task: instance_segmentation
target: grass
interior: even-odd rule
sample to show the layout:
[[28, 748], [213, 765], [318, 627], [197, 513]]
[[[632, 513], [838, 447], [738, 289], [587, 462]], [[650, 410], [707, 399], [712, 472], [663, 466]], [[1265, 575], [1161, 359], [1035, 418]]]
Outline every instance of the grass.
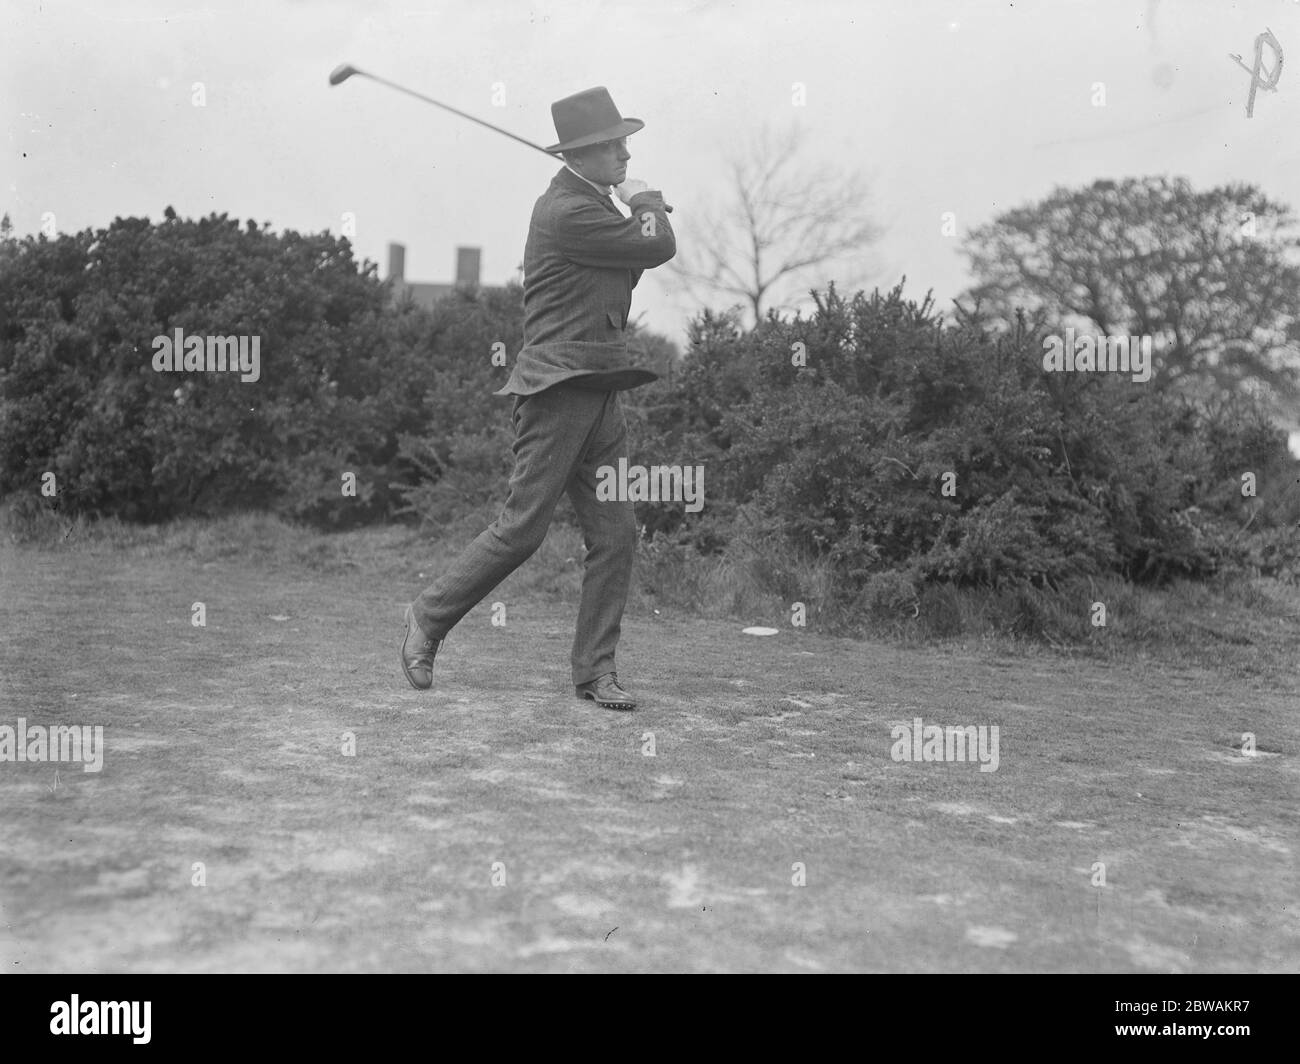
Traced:
[[[149, 529], [108, 523], [0, 540], [0, 722], [104, 725], [104, 770], [0, 761], [0, 966], [5, 971], [1282, 971], [1296, 968], [1300, 927], [1293, 904], [1297, 717], [1295, 602], [1287, 588], [1225, 584], [1150, 592], [1103, 586], [1109, 626], [1062, 650], [982, 625], [995, 606], [961, 596], [920, 605], [957, 614], [954, 635], [937, 640], [890, 617], [873, 639], [830, 629], [812, 608], [808, 629], [789, 625], [789, 596], [764, 593], [746, 559], [716, 560], [670, 580], [673, 559], [643, 559], [620, 650], [620, 671], [644, 702], [635, 714], [605, 713], [572, 697], [567, 664], [580, 580], [578, 535], [558, 525], [539, 553], [463, 621], [443, 646], [432, 692], [411, 691], [396, 667], [402, 607], [477, 529], [450, 528], [437, 540], [396, 527], [325, 536], [246, 515]], [[926, 723], [1000, 726], [1000, 767], [892, 761], [892, 725], [918, 717]], [[780, 628], [770, 639], [739, 634], [751, 622]], [[491, 625], [491, 602], [507, 604], [506, 626]], [[207, 627], [191, 625], [191, 605], [202, 601]], [[1244, 732], [1257, 736], [1256, 756], [1241, 753]]]

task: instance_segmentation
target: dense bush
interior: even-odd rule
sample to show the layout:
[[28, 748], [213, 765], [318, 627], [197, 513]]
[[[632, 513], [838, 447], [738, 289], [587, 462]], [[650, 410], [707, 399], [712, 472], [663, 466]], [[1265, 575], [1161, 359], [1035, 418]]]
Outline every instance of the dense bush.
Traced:
[[[254, 506], [335, 524], [383, 514], [391, 501], [383, 470], [396, 451], [397, 434], [419, 407], [409, 396], [402, 349], [391, 342], [385, 290], [371, 266], [359, 270], [347, 241], [324, 235], [277, 234], [216, 215], [195, 221], [181, 220], [170, 210], [157, 226], [144, 219], [117, 219], [105, 230], [8, 242], [0, 259], [0, 492], [35, 491], [45, 471], [56, 473], [61, 505], [76, 512], [152, 520]], [[169, 373], [153, 370], [154, 339], [180, 329], [188, 336], [258, 336], [261, 379], [245, 382], [234, 372]], [[357, 475], [357, 498], [342, 498], [343, 473]]]
[[[701, 314], [691, 325], [685, 358], [660, 336], [634, 330], [632, 341], [664, 379], [624, 395], [632, 463], [705, 467], [705, 509], [688, 515], [681, 504], [637, 503], [644, 558], [654, 572], [676, 572], [682, 559], [706, 557], [702, 578], [715, 596], [732, 577], [795, 599], [814, 584], [843, 609], [891, 616], [916, 610], [943, 587], [980, 586], [1008, 596], [1022, 618], [1040, 607], [1036, 592], [1110, 576], [1151, 583], [1242, 565], [1267, 576], [1300, 577], [1300, 470], [1262, 409], [1245, 395], [1205, 403], [1109, 374], [1045, 374], [1041, 329], [1020, 318], [1009, 332], [959, 308], [956, 322], [942, 322], [930, 300], [907, 300], [900, 285], [889, 293], [819, 294], [811, 317], [769, 318], [744, 331], [731, 315]], [[276, 234], [218, 216], [183, 222], [169, 210], [163, 223], [118, 218], [107, 230], [0, 243], [0, 492], [35, 499], [43, 472], [57, 474], [61, 512], [145, 520], [261, 508], [328, 527], [410, 513], [427, 523], [491, 519], [504, 500], [511, 457], [511, 399], [496, 396], [522, 339], [522, 290], [462, 288], [430, 310], [392, 303], [372, 264], [357, 265], [347, 242], [325, 235]], [[234, 373], [159, 374], [152, 369], [152, 340], [179, 327], [188, 335], [259, 335], [262, 379], [243, 384]], [[356, 475], [357, 498], [342, 496], [341, 477]], [[1244, 473], [1255, 475], [1256, 495], [1242, 494]]]
[[[930, 302], [905, 300], [901, 287], [845, 300], [831, 288], [809, 320], [770, 318], [746, 334], [730, 320], [706, 315], [696, 322], [686, 366], [641, 427], [642, 450], [707, 466], [708, 506], [728, 513], [724, 528], [779, 535], [787, 550], [830, 560], [839, 576], [835, 594], [875, 609], [925, 582], [1052, 587], [1113, 571], [1131, 580], [1160, 582], [1174, 575], [1205, 576], [1230, 563], [1287, 570], [1286, 550], [1240, 533], [1246, 522], [1277, 533], [1297, 519], [1296, 464], [1286, 451], [1284, 435], [1246, 397], [1207, 406], [1156, 391], [1119, 374], [1046, 374], [1042, 368], [1042, 334], [1023, 323], [1011, 333], [995, 334], [978, 317], [960, 312], [954, 324], [943, 325]], [[659, 530], [705, 550], [717, 546], [718, 521], [683, 516], [678, 507]], [[1241, 475], [1248, 470], [1257, 475], [1258, 499], [1243, 497]], [[807, 365], [792, 364], [801, 349]]]
[[[509, 363], [522, 341], [522, 291], [517, 284], [503, 290], [461, 289], [427, 312], [405, 307], [402, 319], [411, 332], [402, 340], [416, 369], [407, 384], [421, 400], [421, 419], [401, 434], [391, 482], [404, 503], [399, 512], [415, 514], [424, 522], [439, 526], [471, 513], [489, 521], [505, 500], [505, 483], [512, 466], [511, 398], [493, 395], [509, 377]], [[493, 360], [494, 349], [507, 351], [505, 358]]]

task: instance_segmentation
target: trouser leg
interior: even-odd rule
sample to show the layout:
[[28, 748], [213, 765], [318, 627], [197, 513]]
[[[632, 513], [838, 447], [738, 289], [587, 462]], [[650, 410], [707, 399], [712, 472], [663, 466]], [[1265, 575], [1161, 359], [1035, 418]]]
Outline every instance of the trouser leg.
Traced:
[[440, 577], [420, 594], [412, 605], [416, 620], [429, 637], [441, 639], [499, 583], [536, 551], [543, 541], [557, 504], [601, 423], [606, 393], [556, 387], [532, 396], [516, 398], [513, 416], [516, 438], [513, 446], [514, 464], [507, 501], [496, 521], [479, 535]]
[[626, 458], [627, 430], [618, 392], [608, 392], [602, 416], [588, 448], [566, 488], [583, 532], [586, 551], [579, 613], [571, 660], [574, 685], [585, 683], [606, 672], [615, 671], [615, 652], [621, 631], [621, 622], [629, 591], [637, 536], [633, 504], [627, 501], [599, 501], [596, 496], [597, 471], [604, 465], [617, 470], [619, 457]]

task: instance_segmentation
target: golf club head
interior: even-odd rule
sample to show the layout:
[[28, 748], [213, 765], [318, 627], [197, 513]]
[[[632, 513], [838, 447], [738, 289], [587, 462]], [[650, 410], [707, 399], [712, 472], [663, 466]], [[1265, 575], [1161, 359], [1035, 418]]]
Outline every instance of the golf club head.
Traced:
[[329, 84], [332, 86], [337, 85], [355, 74], [363, 73], [359, 69], [349, 64], [342, 64], [334, 69], [329, 76]]

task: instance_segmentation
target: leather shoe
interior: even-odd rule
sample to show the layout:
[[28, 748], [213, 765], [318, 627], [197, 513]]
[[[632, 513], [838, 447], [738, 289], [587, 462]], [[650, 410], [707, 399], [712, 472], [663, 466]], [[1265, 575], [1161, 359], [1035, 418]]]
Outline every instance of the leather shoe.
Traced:
[[619, 684], [616, 673], [612, 672], [601, 675], [594, 680], [575, 686], [575, 694], [580, 697], [593, 700], [603, 708], [628, 711], [635, 709], [636, 701]]
[[441, 644], [442, 639], [431, 639], [419, 626], [415, 619], [412, 608], [408, 606], [405, 617], [407, 628], [400, 652], [402, 671], [413, 687], [419, 690], [425, 690], [431, 687], [434, 661]]

